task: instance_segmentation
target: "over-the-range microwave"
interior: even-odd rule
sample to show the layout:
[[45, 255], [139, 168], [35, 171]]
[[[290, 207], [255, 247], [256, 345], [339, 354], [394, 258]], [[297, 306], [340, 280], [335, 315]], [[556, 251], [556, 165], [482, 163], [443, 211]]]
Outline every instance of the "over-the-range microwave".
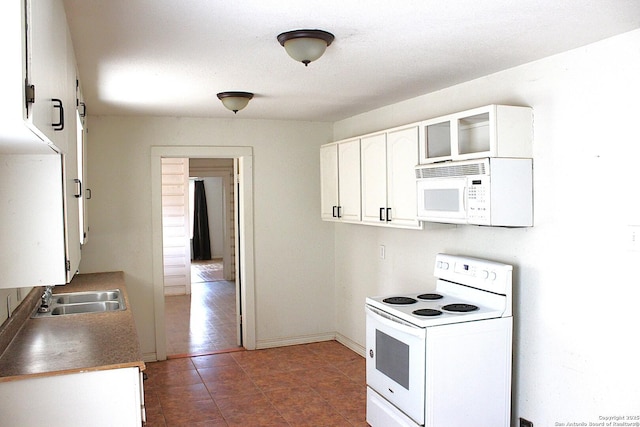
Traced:
[[523, 227], [533, 226], [533, 178], [532, 159], [520, 158], [485, 158], [476, 160], [456, 161], [416, 166], [418, 219], [424, 221], [444, 223], [481, 225], [488, 226]]

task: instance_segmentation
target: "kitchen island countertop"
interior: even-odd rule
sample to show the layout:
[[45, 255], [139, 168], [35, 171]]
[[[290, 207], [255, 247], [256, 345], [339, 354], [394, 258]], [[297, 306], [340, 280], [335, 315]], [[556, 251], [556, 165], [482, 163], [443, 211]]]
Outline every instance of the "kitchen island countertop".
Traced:
[[123, 292], [127, 310], [37, 318], [28, 318], [0, 358], [0, 382], [26, 379], [30, 377], [47, 376], [81, 372], [132, 367], [137, 366], [142, 370], [146, 367], [143, 362], [134, 320], [124, 279], [124, 272], [109, 272], [105, 273], [79, 274], [67, 285], [54, 287], [54, 295], [58, 293], [119, 289]]

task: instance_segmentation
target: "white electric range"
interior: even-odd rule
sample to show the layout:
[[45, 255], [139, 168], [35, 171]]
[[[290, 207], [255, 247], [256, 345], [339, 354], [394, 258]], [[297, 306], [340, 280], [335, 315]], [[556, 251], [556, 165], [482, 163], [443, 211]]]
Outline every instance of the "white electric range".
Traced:
[[443, 254], [437, 254], [433, 273], [437, 279], [435, 290], [380, 297], [366, 298], [367, 328], [367, 422], [374, 427], [408, 426], [447, 427], [473, 425], [510, 426], [512, 325], [512, 266], [482, 259]]

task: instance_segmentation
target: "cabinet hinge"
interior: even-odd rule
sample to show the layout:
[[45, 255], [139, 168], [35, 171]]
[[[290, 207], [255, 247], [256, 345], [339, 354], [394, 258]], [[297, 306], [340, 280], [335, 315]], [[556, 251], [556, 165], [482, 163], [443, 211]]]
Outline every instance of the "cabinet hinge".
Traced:
[[26, 104], [31, 104], [35, 102], [35, 85], [29, 85], [27, 82], [25, 85], [25, 100]]
[[69, 272], [70, 272], [71, 265], [69, 260], [66, 260], [66, 271]]

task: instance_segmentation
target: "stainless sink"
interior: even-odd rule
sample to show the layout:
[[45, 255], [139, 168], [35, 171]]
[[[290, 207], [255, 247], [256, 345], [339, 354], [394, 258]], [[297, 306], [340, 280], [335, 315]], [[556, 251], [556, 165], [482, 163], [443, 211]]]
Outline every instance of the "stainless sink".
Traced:
[[58, 305], [51, 309], [50, 313], [52, 316], [73, 314], [85, 313], [89, 313], [121, 310], [124, 307], [117, 301], [102, 301], [98, 302], [92, 302]]
[[114, 290], [64, 293], [51, 295], [42, 301], [41, 305], [32, 316], [39, 318], [43, 317], [60, 316], [76, 314], [105, 312], [114, 311], [125, 310], [126, 308], [123, 296], [119, 289]]
[[69, 293], [53, 295], [52, 299], [52, 303], [61, 305], [93, 302], [112, 301], [120, 301], [120, 290], [110, 290], [108, 291], [84, 292]]

